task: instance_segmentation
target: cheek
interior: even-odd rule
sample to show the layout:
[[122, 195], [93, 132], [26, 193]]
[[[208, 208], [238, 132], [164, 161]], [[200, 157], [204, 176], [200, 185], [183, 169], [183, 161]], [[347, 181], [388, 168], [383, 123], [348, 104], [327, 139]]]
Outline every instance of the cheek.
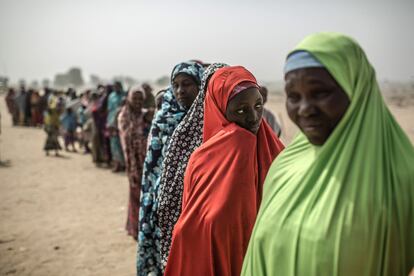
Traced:
[[178, 89], [173, 89], [173, 94], [176, 99], [178, 95], [178, 92], [177, 94]]
[[288, 101], [286, 101], [285, 104], [286, 110], [289, 117], [293, 122], [296, 122], [297, 106], [297, 104], [292, 103]]
[[257, 117], [259, 118], [260, 121], [262, 119], [263, 113], [263, 108], [259, 109], [258, 108], [256, 115], [257, 113]]
[[193, 98], [197, 98], [196, 97], [198, 94], [199, 93], [198, 86], [194, 85], [190, 91], [191, 94]]
[[345, 113], [348, 107], [349, 103], [346, 99], [332, 97], [331, 99], [324, 101], [319, 104], [319, 108], [325, 115], [325, 116], [329, 118], [330, 122], [331, 125], [334, 126], [339, 122]]

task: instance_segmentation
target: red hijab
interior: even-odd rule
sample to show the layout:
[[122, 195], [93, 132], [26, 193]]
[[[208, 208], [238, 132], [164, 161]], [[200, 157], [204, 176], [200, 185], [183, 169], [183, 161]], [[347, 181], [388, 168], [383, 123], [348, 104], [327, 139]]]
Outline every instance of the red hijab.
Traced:
[[209, 83], [205, 100], [204, 113], [203, 143], [191, 156], [185, 173], [182, 212], [173, 232], [173, 239], [165, 275], [240, 275], [243, 259], [261, 200], [264, 179], [272, 162], [281, 150], [283, 146], [266, 122], [262, 121], [257, 135], [227, 120], [224, 115], [226, 110], [229, 97], [234, 88], [239, 84], [246, 81], [257, 84], [255, 77], [242, 66], [220, 68], [212, 77]]

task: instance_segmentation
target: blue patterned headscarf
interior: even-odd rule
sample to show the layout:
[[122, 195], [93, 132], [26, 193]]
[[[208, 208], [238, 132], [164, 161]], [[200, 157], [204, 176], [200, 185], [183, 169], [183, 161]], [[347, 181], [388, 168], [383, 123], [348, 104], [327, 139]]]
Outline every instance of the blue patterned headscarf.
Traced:
[[191, 61], [187, 61], [189, 62], [185, 62], [177, 64], [174, 68], [171, 75], [171, 85], [178, 74], [184, 73], [192, 77], [200, 87], [202, 76], [203, 76], [204, 70], [203, 66], [199, 63]]
[[161, 260], [164, 270], [167, 263], [172, 237], [172, 232], [181, 212], [182, 199], [184, 176], [188, 161], [195, 149], [201, 145], [202, 141], [202, 134], [204, 122], [204, 102], [209, 78], [219, 69], [228, 65], [221, 63], [213, 63], [204, 71], [201, 83], [201, 88], [197, 97], [191, 107], [174, 132], [170, 140], [168, 151], [164, 159], [163, 170], [160, 179], [158, 196], [157, 221], [161, 234], [160, 244], [161, 250]]
[[[177, 126], [185, 115], [187, 111], [179, 105], [174, 96], [171, 85], [164, 94], [161, 108], [156, 114], [153, 120], [150, 132], [150, 137], [148, 149], [144, 164], [141, 188], [141, 195], [139, 217], [137, 267], [137, 275], [147, 275], [152, 272], [155, 275], [161, 275], [161, 264], [159, 240], [160, 238], [160, 231], [157, 223], [158, 191], [160, 177], [163, 169], [163, 160], [166, 154], [170, 138]], [[171, 75], [171, 83], [178, 74], [184, 73], [194, 78], [197, 84], [201, 84], [201, 79], [204, 69], [200, 64], [193, 62], [183, 62], [175, 66]]]

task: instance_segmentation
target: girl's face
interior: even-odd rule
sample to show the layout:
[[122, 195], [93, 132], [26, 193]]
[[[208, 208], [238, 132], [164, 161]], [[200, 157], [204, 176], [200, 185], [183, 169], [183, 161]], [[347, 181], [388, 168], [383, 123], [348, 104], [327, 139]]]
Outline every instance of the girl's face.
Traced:
[[235, 123], [241, 127], [246, 129], [253, 133], [253, 134], [257, 134], [259, 129], [262, 117], [263, 111], [263, 100], [258, 88], [248, 88], [238, 94], [234, 97], [228, 102], [226, 111], [225, 115], [227, 120]]

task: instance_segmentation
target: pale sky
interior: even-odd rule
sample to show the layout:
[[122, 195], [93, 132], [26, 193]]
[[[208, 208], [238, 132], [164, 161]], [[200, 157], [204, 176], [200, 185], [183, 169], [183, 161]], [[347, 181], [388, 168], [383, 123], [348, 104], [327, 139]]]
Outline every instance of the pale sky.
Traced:
[[155, 79], [163, 75], [168, 75], [176, 63], [191, 59], [200, 59], [206, 62], [225, 62], [232, 65], [244, 65], [261, 81], [280, 81], [283, 77], [282, 70], [286, 54], [307, 34], [320, 31], [335, 31], [345, 33], [355, 38], [365, 50], [380, 80], [414, 81], [414, 0], [342, 0], [338, 1], [306, 0], [295, 1], [211, 0], [207, 1], [171, 0], [135, 1], [121, 0], [0, 0], [0, 75], [8, 75], [13, 83], [23, 77], [29, 82], [48, 78], [52, 80], [56, 73], [63, 73], [73, 66], [82, 67], [84, 80], [88, 81], [91, 72], [105, 79], [117, 75], [129, 75], [138, 79]]

